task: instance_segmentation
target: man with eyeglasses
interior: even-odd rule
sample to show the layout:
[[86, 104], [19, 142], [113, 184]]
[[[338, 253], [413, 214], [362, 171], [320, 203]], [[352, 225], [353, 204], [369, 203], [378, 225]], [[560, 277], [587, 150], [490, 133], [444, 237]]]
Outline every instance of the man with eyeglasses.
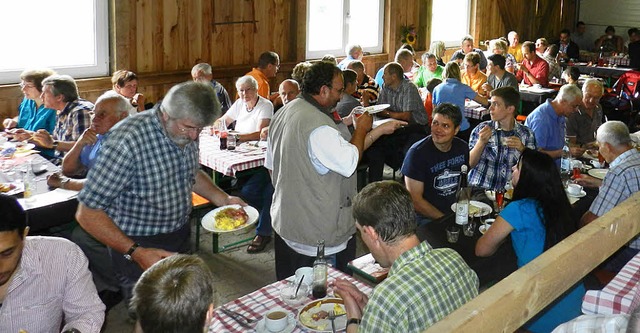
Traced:
[[184, 253], [189, 251], [191, 198], [192, 191], [206, 198], [218, 206], [233, 204], [245, 205], [244, 201], [236, 197], [230, 196], [217, 187], [205, 173], [199, 170], [197, 140], [203, 127], [211, 124], [216, 117], [220, 116], [220, 106], [211, 85], [194, 82], [186, 82], [171, 88], [160, 106], [122, 121], [112, 128], [107, 139], [103, 142], [99, 156], [78, 198], [79, 205], [76, 217], [81, 226], [89, 233], [111, 249], [111, 259], [125, 299], [130, 300], [132, 288], [142, 272], [156, 262], [177, 252]]
[[268, 51], [263, 53], [259, 56], [258, 63], [258, 67], [254, 68], [246, 74], [255, 78], [258, 82], [258, 95], [268, 99], [275, 105], [279, 103], [279, 95], [276, 91], [272, 96], [268, 79], [274, 78], [276, 75], [280, 67], [280, 59], [278, 54], [272, 51]]
[[[524, 125], [529, 127], [534, 133], [538, 150], [551, 156], [555, 161], [559, 168], [562, 155], [562, 150], [565, 143], [566, 129], [566, 118], [578, 111], [578, 107], [582, 105], [582, 91], [575, 85], [563, 85], [554, 100], [549, 99], [543, 104], [537, 107], [532, 113], [528, 115]], [[577, 156], [584, 154], [584, 149], [579, 147], [571, 147], [572, 155]]]

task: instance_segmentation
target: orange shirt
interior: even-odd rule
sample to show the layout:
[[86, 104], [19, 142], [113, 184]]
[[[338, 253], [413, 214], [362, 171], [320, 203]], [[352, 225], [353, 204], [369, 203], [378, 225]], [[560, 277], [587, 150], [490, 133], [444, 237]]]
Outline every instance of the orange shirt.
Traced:
[[245, 75], [249, 75], [253, 77], [257, 80], [258, 84], [258, 95], [259, 95], [265, 98], [269, 99], [270, 93], [270, 87], [268, 79], [265, 74], [261, 72], [258, 68], [253, 68], [250, 72]]
[[482, 95], [484, 91], [480, 88], [487, 80], [487, 75], [482, 72], [479, 69], [474, 76], [468, 75], [466, 71], [462, 72], [461, 77], [461, 83], [469, 86], [473, 90]]

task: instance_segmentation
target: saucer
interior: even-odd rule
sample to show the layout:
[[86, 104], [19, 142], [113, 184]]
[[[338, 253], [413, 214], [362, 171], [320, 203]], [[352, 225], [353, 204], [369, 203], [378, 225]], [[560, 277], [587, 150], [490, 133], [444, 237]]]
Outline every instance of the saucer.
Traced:
[[[288, 313], [288, 323], [286, 327], [282, 330], [275, 333], [289, 333], [293, 332], [296, 327], [297, 322], [296, 321], [295, 316], [291, 313], [285, 310], [282, 310]], [[259, 333], [273, 333], [267, 329], [266, 326], [265, 318], [263, 317], [257, 324], [255, 328], [256, 332]]]
[[577, 195], [572, 194], [567, 191], [568, 192], [566, 192], [568, 196], [577, 198], [581, 198], [585, 196], [586, 196], [586, 192], [584, 190], [580, 190], [582, 191]]

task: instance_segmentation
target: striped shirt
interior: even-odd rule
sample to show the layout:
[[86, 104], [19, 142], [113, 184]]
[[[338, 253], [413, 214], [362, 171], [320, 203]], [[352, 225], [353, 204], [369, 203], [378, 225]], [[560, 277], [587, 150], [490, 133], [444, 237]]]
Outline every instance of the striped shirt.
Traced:
[[469, 267], [455, 250], [447, 248], [437, 249], [432, 249], [427, 242], [422, 242], [417, 246], [403, 253], [395, 260], [386, 279], [375, 288], [364, 309], [362, 322], [358, 332], [401, 332], [406, 333], [421, 332], [478, 295], [479, 280], [475, 272]]
[[178, 230], [187, 223], [191, 208], [191, 193], [198, 167], [198, 142], [194, 141], [181, 148], [170, 139], [160, 119], [160, 111], [152, 109], [127, 118], [114, 126], [103, 143], [97, 160], [88, 175], [85, 185], [77, 199], [89, 208], [103, 210], [126, 235], [133, 236], [149, 236], [168, 233]]
[[28, 332], [48, 333], [59, 332], [74, 328], [84, 333], [99, 332], [104, 321], [105, 307], [99, 298], [88, 267], [88, 260], [77, 245], [65, 239], [54, 237], [26, 237], [19, 265], [9, 284], [6, 296], [0, 309], [0, 332], [17, 332], [22, 329]]
[[86, 129], [90, 127], [91, 114], [95, 104], [81, 98], [75, 100], [66, 104], [65, 108], [57, 115], [58, 119], [52, 135], [56, 140], [65, 141], [77, 141], [80, 136]]

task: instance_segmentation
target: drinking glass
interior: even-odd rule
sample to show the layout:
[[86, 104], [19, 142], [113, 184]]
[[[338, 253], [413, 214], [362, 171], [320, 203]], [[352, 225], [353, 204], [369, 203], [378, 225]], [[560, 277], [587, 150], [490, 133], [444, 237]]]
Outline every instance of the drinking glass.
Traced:
[[500, 212], [503, 208], [504, 202], [504, 196], [506, 192], [506, 191], [503, 187], [495, 192], [496, 202], [496, 212]]
[[463, 232], [465, 236], [469, 237], [473, 237], [475, 229], [476, 223], [475, 224], [475, 219], [477, 215], [477, 212], [467, 224], [463, 225]]
[[460, 232], [460, 230], [459, 228], [454, 226], [451, 226], [446, 229], [447, 237], [448, 242], [452, 243], [456, 243], [458, 240]]

